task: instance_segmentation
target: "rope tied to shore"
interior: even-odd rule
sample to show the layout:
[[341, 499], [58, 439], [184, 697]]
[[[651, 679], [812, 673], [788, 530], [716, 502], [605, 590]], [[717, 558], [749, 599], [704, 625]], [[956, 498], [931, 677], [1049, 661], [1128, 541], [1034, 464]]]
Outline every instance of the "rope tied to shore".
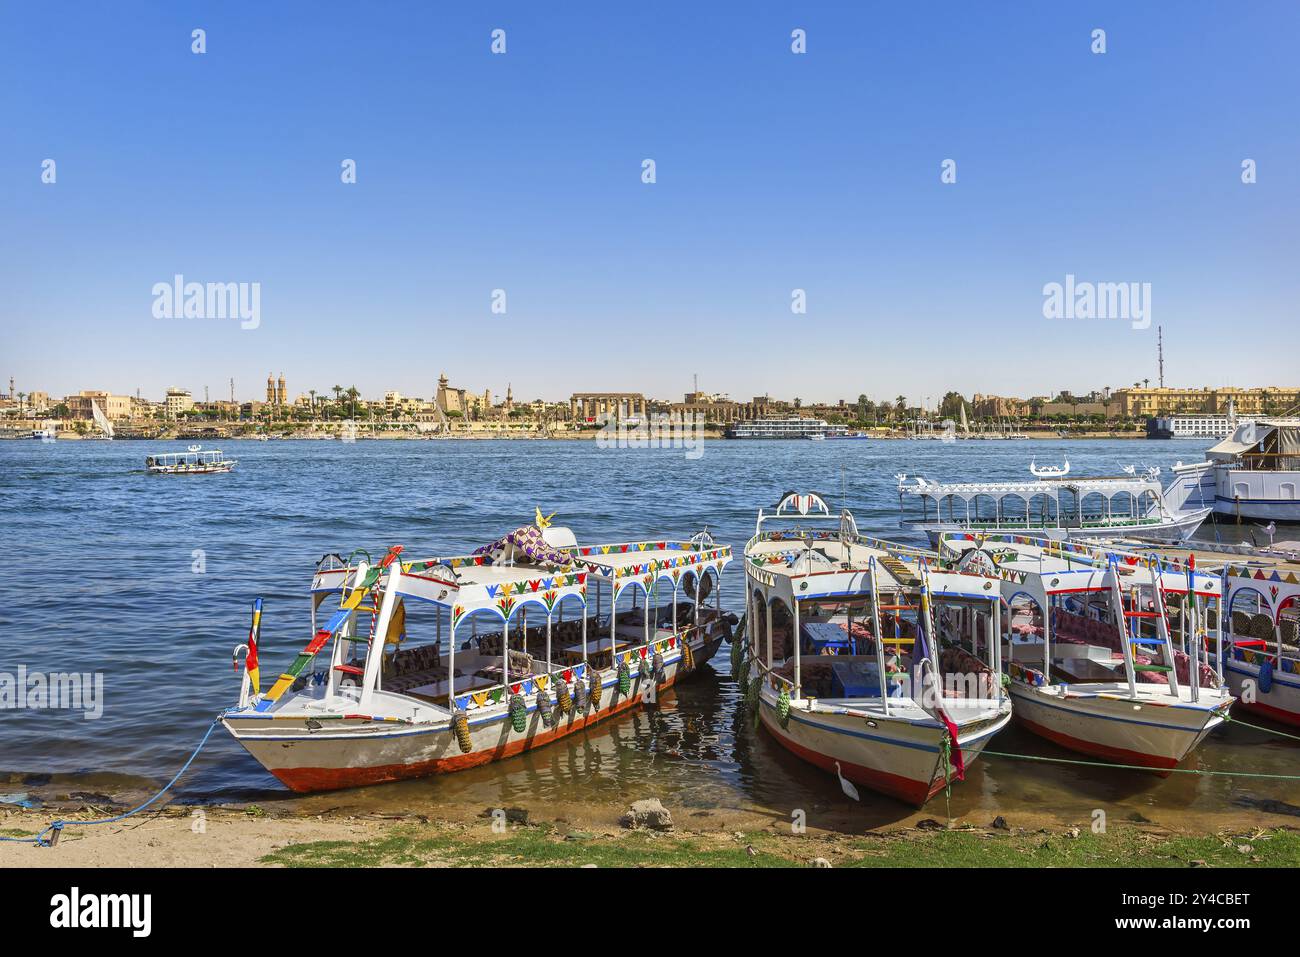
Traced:
[[132, 816], [147, 808], [173, 787], [190, 766], [209, 740], [213, 732], [220, 724], [222, 719], [231, 709], [223, 709], [214, 718], [198, 744], [181, 767], [166, 785], [143, 803], [121, 814], [102, 819], [87, 821], [72, 821], [56, 820], [38, 834], [19, 837], [0, 836], [0, 841], [19, 843], [30, 843], [40, 847], [52, 847], [57, 844], [63, 828], [70, 826], [87, 826], [116, 823]]
[[1178, 773], [1213, 776], [1243, 777], [1264, 779], [1300, 781], [1300, 775], [1286, 775], [1257, 772], [1231, 771], [1220, 771], [1203, 769], [1161, 768], [1139, 765], [1134, 765], [1010, 753], [994, 751], [986, 748], [979, 753], [983, 755], [1024, 760], [1119, 769], [1144, 771], [1156, 773]]
[[1225, 720], [1238, 725], [1300, 742], [1300, 736], [1270, 728], [1245, 722], [1235, 718], [1230, 715], [1225, 715]]

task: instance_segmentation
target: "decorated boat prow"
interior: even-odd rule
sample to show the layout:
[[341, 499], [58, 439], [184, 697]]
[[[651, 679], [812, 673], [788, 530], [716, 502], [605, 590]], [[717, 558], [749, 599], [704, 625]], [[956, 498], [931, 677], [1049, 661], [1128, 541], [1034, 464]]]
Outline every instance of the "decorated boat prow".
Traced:
[[730, 634], [733, 619], [721, 610], [717, 581], [732, 553], [705, 533], [686, 540], [650, 540], [580, 546], [570, 529], [554, 525], [538, 511], [536, 520], [469, 555], [406, 561], [397, 547], [376, 563], [362, 551], [322, 558], [311, 583], [312, 638], [277, 681], [263, 694], [257, 669], [260, 604], [246, 647], [239, 706], [223, 716], [225, 727], [267, 770], [295, 792], [319, 791], [450, 772], [498, 760], [550, 743], [623, 711], [656, 702], [660, 694], [707, 661]]

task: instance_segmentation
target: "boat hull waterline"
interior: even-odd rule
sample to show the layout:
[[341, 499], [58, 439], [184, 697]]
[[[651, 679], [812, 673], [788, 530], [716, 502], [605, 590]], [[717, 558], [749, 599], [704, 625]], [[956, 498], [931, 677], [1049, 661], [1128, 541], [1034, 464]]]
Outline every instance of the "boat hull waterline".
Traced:
[[[945, 767], [942, 746], [947, 732], [939, 722], [925, 723], [889, 719], [882, 715], [872, 715], [873, 728], [861, 714], [814, 712], [806, 713], [792, 704], [785, 726], [780, 720], [775, 697], [761, 696], [760, 719], [764, 728], [784, 747], [808, 763], [877, 792], [918, 807], [949, 785], [949, 769]], [[958, 741], [966, 767], [969, 771], [990, 739], [1011, 720], [1011, 708], [1009, 702], [993, 713], [958, 723]]]
[[[566, 715], [556, 708], [553, 726], [546, 727], [534, 698], [528, 701], [526, 730], [516, 733], [504, 706], [469, 721], [471, 748], [462, 753], [449, 720], [411, 728], [363, 718], [310, 728], [307, 715], [300, 721], [283, 719], [272, 721], [246, 714], [230, 714], [223, 719], [227, 729], [257, 761], [292, 791], [303, 793], [354, 787], [453, 772], [507, 758], [546, 745], [642, 704], [642, 695], [648, 680], [633, 671], [629, 694], [619, 696], [615, 671], [602, 671], [601, 707], [583, 710], [576, 706]], [[690, 642], [696, 668], [714, 656], [726, 634], [715, 634]], [[680, 655], [664, 659], [663, 680], [656, 684], [657, 693], [672, 687], [683, 675]]]
[[[1012, 680], [1010, 688], [1017, 720], [1028, 730], [1064, 748], [1118, 764], [1134, 765], [1168, 773], [1196, 748], [1210, 732], [1225, 721], [1232, 698], [1216, 695], [1204, 705], [1140, 703], [1118, 696], [1055, 694], [1056, 688], [1031, 688]], [[1202, 688], [1202, 695], [1211, 696], [1211, 690]]]

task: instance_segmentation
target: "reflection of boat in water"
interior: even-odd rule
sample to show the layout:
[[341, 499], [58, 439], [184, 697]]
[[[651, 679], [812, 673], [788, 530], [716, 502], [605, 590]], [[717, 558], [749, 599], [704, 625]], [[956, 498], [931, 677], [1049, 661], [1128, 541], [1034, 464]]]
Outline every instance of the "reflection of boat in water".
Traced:
[[[1161, 486], [1158, 468], [1137, 475], [1136, 468], [1121, 476], [1067, 477], [1068, 462], [1062, 467], [1039, 467], [1031, 463], [1032, 481], [990, 482], [935, 482], [918, 475], [897, 475], [902, 526], [926, 532], [933, 544], [946, 532], [1016, 532], [1053, 539], [1136, 536], [1169, 541], [1183, 541], [1191, 536], [1212, 511], [1212, 476], [1210, 463], [1173, 467], [1174, 478], [1168, 487]], [[907, 509], [909, 499], [920, 505], [919, 514]]]
[[146, 470], [153, 474], [180, 474], [191, 475], [214, 474], [230, 472], [238, 464], [236, 460], [227, 460], [219, 449], [204, 450], [198, 445], [191, 445], [186, 452], [160, 453], [146, 457]]
[[[730, 632], [730, 617], [722, 612], [713, 583], [730, 559], [730, 550], [703, 534], [688, 541], [662, 540], [579, 547], [570, 530], [552, 526], [538, 512], [538, 521], [469, 556], [403, 563], [395, 548], [377, 565], [327, 555], [313, 579], [312, 640], [268, 692], [260, 695], [256, 680], [256, 631], [261, 610], [255, 610], [239, 707], [222, 718], [231, 734], [276, 777], [295, 791], [324, 790], [460, 770], [540, 747], [610, 716], [656, 700], [658, 694], [712, 656]], [[433, 619], [424, 623], [424, 644], [406, 647], [407, 632], [421, 612]], [[316, 619], [320, 607], [337, 596], [339, 607], [323, 624]], [[329, 661], [319, 669], [313, 664], [323, 652]]]
[[1033, 732], [1066, 748], [1114, 762], [1164, 770], [1175, 767], [1225, 720], [1233, 699], [1210, 663], [1207, 635], [1217, 621], [1221, 590], [1220, 577], [1148, 558], [1084, 544], [1061, 544], [1006, 535], [974, 535], [967, 533], [942, 537], [940, 556], [962, 568], [980, 568], [998, 575], [1007, 616], [1001, 631], [1004, 663], [1017, 720]]
[[[995, 678], [997, 648], [990, 629], [978, 634], [973, 618], [981, 608], [990, 622], [997, 612], [998, 581], [981, 574], [930, 570], [925, 553], [860, 536], [848, 510], [835, 517], [819, 495], [787, 493], [770, 516], [761, 512], [745, 553], [747, 598], [745, 653], [737, 676], [767, 731], [796, 756], [841, 778], [919, 806], [966, 771], [991, 736], [1009, 721], [1012, 707]], [[994, 655], [994, 667], [981, 660], [981, 652]]]

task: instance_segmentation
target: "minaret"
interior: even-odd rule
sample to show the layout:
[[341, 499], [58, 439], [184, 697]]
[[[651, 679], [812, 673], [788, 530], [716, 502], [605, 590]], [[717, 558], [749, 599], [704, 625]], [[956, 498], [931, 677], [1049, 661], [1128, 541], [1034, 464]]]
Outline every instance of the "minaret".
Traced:
[[287, 392], [286, 381], [282, 372], [278, 380], [277, 395], [276, 404], [282, 406], [287, 405]]
[[266, 404], [275, 404], [275, 385], [272, 373], [268, 373], [266, 389]]

